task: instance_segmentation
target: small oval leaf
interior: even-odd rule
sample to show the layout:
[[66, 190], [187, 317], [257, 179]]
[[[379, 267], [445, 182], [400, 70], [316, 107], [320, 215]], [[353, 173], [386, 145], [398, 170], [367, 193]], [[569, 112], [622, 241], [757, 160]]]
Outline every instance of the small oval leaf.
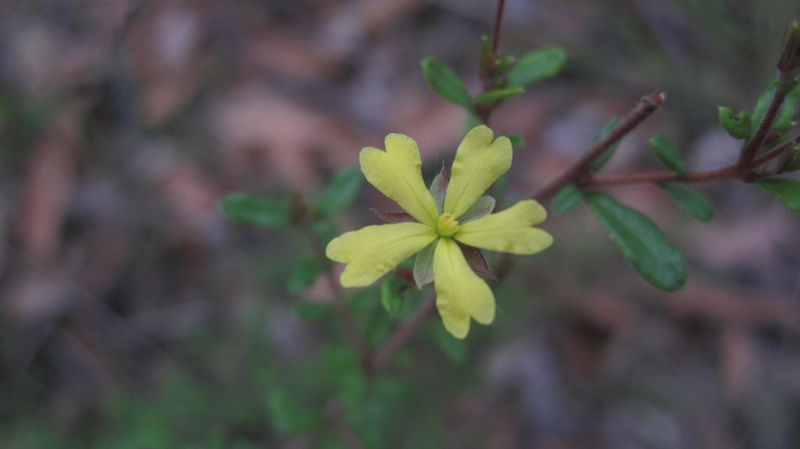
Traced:
[[800, 215], [800, 181], [783, 178], [771, 178], [757, 181], [757, 185], [774, 197], [778, 199], [782, 202], [794, 212]]
[[686, 174], [685, 164], [681, 153], [676, 143], [664, 135], [658, 134], [649, 139], [650, 145], [655, 149], [656, 153], [661, 161], [675, 172], [683, 176]]
[[507, 88], [489, 91], [481, 94], [476, 97], [476, 102], [481, 105], [488, 106], [494, 105], [512, 98], [524, 93], [524, 88], [520, 87], [510, 87], [512, 88]]
[[641, 213], [622, 204], [606, 194], [597, 192], [585, 192], [583, 196], [585, 202], [623, 254], [646, 280], [656, 287], [669, 291], [677, 290], [684, 285], [687, 275], [687, 266], [684, 257], [666, 238], [654, 223]]
[[707, 222], [713, 217], [714, 211], [713, 205], [707, 197], [693, 189], [684, 185], [675, 183], [667, 183], [662, 186], [663, 190], [673, 199], [680, 209], [690, 216], [702, 222]]
[[223, 213], [230, 218], [241, 223], [263, 227], [282, 227], [289, 226], [293, 223], [288, 202], [280, 202], [267, 198], [251, 195], [244, 193], [235, 193], [229, 195], [220, 201], [220, 207]]
[[467, 88], [456, 74], [448, 67], [432, 58], [426, 58], [422, 63], [423, 72], [428, 83], [432, 89], [445, 99], [465, 108], [469, 111], [474, 111], [474, 104]]
[[557, 74], [562, 68], [566, 60], [566, 56], [564, 52], [558, 49], [545, 49], [530, 53], [522, 57], [510, 70], [508, 74], [508, 85], [512, 87], [523, 87], [553, 76]]
[[362, 188], [364, 181], [364, 177], [358, 168], [354, 167], [342, 171], [335, 177], [319, 198], [317, 202], [317, 210], [322, 216], [329, 217], [343, 210], [353, 202]]
[[290, 275], [286, 285], [289, 292], [296, 293], [311, 287], [325, 268], [319, 261], [312, 257], [308, 256], [297, 264]]
[[560, 190], [553, 198], [551, 206], [552, 213], [563, 214], [572, 210], [580, 201], [582, 197], [582, 191], [574, 184], [569, 184]]

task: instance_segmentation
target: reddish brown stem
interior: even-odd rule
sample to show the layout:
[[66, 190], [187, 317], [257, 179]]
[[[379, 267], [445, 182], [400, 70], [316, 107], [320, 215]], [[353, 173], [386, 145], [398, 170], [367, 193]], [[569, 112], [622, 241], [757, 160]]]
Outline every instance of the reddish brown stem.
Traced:
[[[358, 356], [365, 370], [370, 366], [370, 354], [367, 346], [359, 330], [358, 326], [347, 305], [345, 296], [337, 280], [334, 272], [330, 269], [326, 269], [324, 273], [324, 277], [330, 288], [334, 297], [334, 309], [338, 319], [344, 331], [346, 339]], [[322, 265], [328, 264], [323, 243], [319, 237], [311, 230], [309, 226], [304, 225], [304, 232], [314, 251], [315, 256]]]
[[691, 172], [683, 175], [673, 172], [638, 173], [622, 175], [594, 176], [579, 181], [580, 186], [614, 185], [621, 184], [643, 183], [646, 182], [654, 183], [677, 182], [705, 182], [715, 180], [737, 178], [739, 174], [737, 166], [733, 165], [718, 170]]
[[771, 160], [783, 154], [794, 146], [800, 144], [800, 135], [790, 141], [783, 144], [775, 148], [766, 154], [760, 157], [755, 159], [752, 165], [754, 168], [758, 167]]
[[742, 179], [746, 177], [750, 179], [754, 178], [752, 170], [759, 167], [783, 154], [795, 145], [800, 144], [800, 136], [775, 148], [771, 151], [753, 161], [749, 170], [745, 174], [741, 172], [737, 163], [720, 169], [705, 171], [690, 172], [684, 175], [672, 172], [636, 173], [623, 175], [593, 176], [575, 181], [582, 186], [611, 185], [651, 182], [651, 183], [680, 182], [692, 183], [713, 181], [727, 179]]
[[365, 443], [352, 427], [344, 420], [344, 406], [340, 399], [332, 399], [326, 406], [326, 414], [331, 426], [338, 435], [353, 449], [366, 449], [367, 447]]
[[765, 114], [756, 132], [746, 143], [740, 153], [740, 157], [737, 165], [743, 180], [747, 180], [745, 175], [752, 171], [754, 161], [758, 152], [764, 144], [783, 104], [786, 97], [794, 85], [787, 82], [784, 72], [779, 72], [778, 87], [777, 87]]
[[492, 52], [491, 56], [493, 66], [498, 56], [500, 37], [500, 33], [502, 25], [503, 14], [504, 12], [505, 0], [498, 0], [494, 24], [492, 38], [491, 48]]
[[582, 157], [576, 161], [559, 176], [533, 195], [534, 199], [541, 201], [548, 199], [562, 188], [578, 180], [587, 172], [592, 161], [601, 155], [659, 108], [667, 100], [664, 91], [657, 91], [641, 98], [639, 102], [626, 116], [619, 125], [606, 137], [597, 143]]
[[393, 356], [416, 332], [427, 320], [433, 313], [435, 309], [435, 299], [432, 297], [425, 301], [413, 315], [409, 319], [399, 326], [383, 345], [372, 360], [371, 371], [373, 374], [381, 371], [386, 366]]

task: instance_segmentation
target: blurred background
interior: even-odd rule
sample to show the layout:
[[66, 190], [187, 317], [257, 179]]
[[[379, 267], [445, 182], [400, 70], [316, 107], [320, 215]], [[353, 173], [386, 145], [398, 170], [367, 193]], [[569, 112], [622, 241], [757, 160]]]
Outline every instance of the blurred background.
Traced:
[[[291, 292], [285, 282], [307, 245], [294, 229], [264, 230], [231, 223], [219, 213], [218, 200], [232, 191], [313, 198], [340, 169], [353, 166], [363, 145], [381, 146], [387, 132], [408, 133], [421, 144], [428, 182], [442, 161], [450, 161], [464, 128], [464, 112], [434, 95], [424, 82], [419, 61], [431, 56], [451, 66], [478, 93], [479, 36], [489, 34], [496, 4], [480, 0], [183, 0], [26, 0], [0, 5], [0, 447], [6, 449], [57, 448], [348, 448], [348, 442], [326, 429], [320, 409], [332, 395], [346, 398], [346, 420], [371, 448], [683, 449], [750, 448], [791, 449], [800, 447], [800, 219], [755, 187], [726, 181], [699, 186], [717, 205], [716, 217], [706, 225], [688, 219], [657, 188], [643, 184], [613, 189], [618, 198], [651, 216], [690, 260], [690, 277], [685, 291], [660, 293], [636, 276], [584, 208], [548, 219], [544, 227], [555, 235], [557, 244], [541, 256], [522, 258], [496, 292], [500, 311], [493, 327], [475, 326], [465, 346], [443, 337], [439, 320], [433, 318], [378, 381], [365, 382], [334, 321], [321, 314], [298, 313], [297, 302], [326, 302], [330, 292], [322, 285]], [[509, 184], [511, 199], [529, 195], [588, 148], [602, 124], [632, 107], [639, 97], [658, 88], [668, 92], [668, 104], [626, 139], [605, 172], [620, 173], [660, 167], [646, 140], [658, 132], [677, 140], [694, 170], [716, 168], [736, 160], [738, 144], [716, 124], [716, 107], [750, 108], [773, 75], [784, 27], [800, 14], [797, 1], [685, 0], [508, 0], [501, 48], [511, 55], [556, 46], [569, 55], [564, 72], [498, 109], [491, 120], [498, 133], [521, 133], [527, 143], [516, 151]], [[378, 346], [398, 320], [387, 317], [372, 289], [355, 293], [355, 312], [371, 343]], [[393, 207], [369, 185], [338, 223], [340, 232], [376, 222], [368, 207]], [[408, 309], [422, 296], [410, 292]]]

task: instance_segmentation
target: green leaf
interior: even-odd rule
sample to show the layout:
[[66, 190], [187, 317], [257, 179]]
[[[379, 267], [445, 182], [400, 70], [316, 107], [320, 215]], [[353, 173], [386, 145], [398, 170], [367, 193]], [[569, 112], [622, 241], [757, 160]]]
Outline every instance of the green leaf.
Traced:
[[488, 67], [491, 56], [491, 43], [488, 35], [482, 35], [481, 38], [480, 66], [483, 71]]
[[752, 123], [750, 113], [747, 111], [741, 111], [735, 116], [730, 108], [719, 106], [718, 109], [718, 119], [720, 123], [728, 133], [728, 134], [737, 139], [745, 139], [750, 137], [752, 130]]
[[312, 257], [307, 257], [299, 262], [292, 271], [287, 282], [287, 288], [290, 292], [295, 293], [306, 289], [312, 286], [313, 284], [325, 268], [319, 261]]
[[439, 324], [436, 328], [436, 338], [439, 345], [450, 360], [456, 363], [461, 363], [466, 359], [467, 353], [467, 344], [465, 339], [461, 340], [454, 337]]
[[663, 190], [674, 200], [682, 211], [694, 218], [703, 222], [707, 222], [713, 217], [714, 211], [713, 203], [704, 195], [691, 188], [681, 184], [673, 183], [667, 183], [662, 186]]
[[521, 135], [517, 134], [510, 134], [507, 136], [511, 142], [513, 150], [519, 149], [525, 145], [525, 141], [523, 137]]
[[757, 181], [757, 184], [768, 193], [781, 201], [795, 213], [800, 214], [800, 182], [794, 180], [783, 178], [771, 178]]
[[282, 227], [289, 226], [293, 223], [288, 202], [279, 202], [267, 198], [251, 195], [244, 193], [235, 193], [229, 195], [221, 200], [220, 207], [223, 213], [230, 218], [241, 223], [257, 226], [266, 227]]
[[396, 317], [402, 310], [405, 303], [402, 292], [407, 286], [404, 280], [392, 273], [385, 278], [381, 286], [380, 292], [381, 294], [381, 302], [385, 309], [391, 317]]
[[513, 67], [516, 62], [516, 58], [512, 56], [506, 56], [501, 58], [497, 65], [494, 73], [495, 77], [502, 76], [506, 72]]
[[324, 247], [326, 245], [337, 235], [337, 228], [335, 223], [330, 219], [324, 219], [312, 224], [311, 228], [312, 232], [318, 236], [319, 236]]
[[555, 75], [561, 70], [566, 60], [566, 56], [564, 52], [558, 49], [545, 49], [530, 53], [522, 57], [511, 69], [508, 74], [508, 83], [510, 87], [526, 86]]
[[569, 184], [560, 190], [553, 198], [551, 205], [551, 212], [558, 214], [563, 214], [572, 210], [580, 201], [582, 197], [582, 191], [574, 184]]
[[465, 120], [464, 134], [468, 133], [471, 130], [475, 127], [481, 125], [482, 121], [472, 112], [468, 112], [466, 115]]
[[[607, 163], [617, 150], [619, 146], [619, 141], [611, 146], [603, 153], [592, 161], [590, 168], [593, 172], [597, 171]], [[619, 126], [620, 122], [620, 118], [613, 118], [605, 123], [599, 132], [596, 141], [597, 143], [607, 137], [613, 130]]]
[[321, 427], [324, 423], [321, 410], [317, 407], [306, 407], [300, 404], [296, 401], [297, 397], [284, 388], [275, 385], [271, 385], [267, 394], [267, 410], [272, 424], [278, 432], [286, 434], [297, 434], [310, 432]]
[[421, 251], [416, 255], [413, 270], [413, 275], [417, 288], [421, 289], [426, 285], [434, 281], [433, 264], [433, 258], [436, 245], [439, 242], [436, 240]]
[[649, 140], [650, 145], [656, 150], [656, 153], [662, 162], [674, 171], [681, 175], [686, 175], [686, 171], [684, 161], [681, 153], [677, 145], [672, 140], [665, 136], [658, 133]]
[[752, 118], [752, 124], [753, 130], [758, 129], [775, 94], [780, 89], [792, 89], [787, 95], [779, 111], [772, 128], [782, 133], [788, 131], [792, 124], [792, 120], [796, 112], [798, 100], [800, 93], [800, 86], [796, 86], [796, 82], [783, 82], [773, 81], [768, 88], [759, 98], [753, 111]]
[[317, 211], [323, 216], [329, 217], [334, 215], [349, 206], [355, 199], [363, 186], [364, 178], [362, 174], [358, 168], [354, 167], [341, 171], [324, 191], [317, 201]]
[[502, 102], [524, 93], [524, 88], [520, 87], [512, 87], [508, 88], [494, 90], [482, 93], [476, 97], [476, 103], [486, 106], [490, 106], [500, 102]]
[[687, 275], [687, 265], [683, 256], [666, 238], [656, 225], [640, 212], [621, 204], [608, 195], [597, 192], [585, 192], [583, 198], [590, 209], [625, 256], [645, 279], [656, 287], [670, 291], [679, 289], [684, 285]]
[[334, 312], [333, 308], [330, 304], [318, 302], [306, 301], [299, 301], [294, 303], [293, 308], [293, 312], [300, 318], [306, 320], [319, 320], [328, 319], [334, 316]]
[[432, 89], [444, 98], [466, 109], [471, 112], [475, 110], [471, 95], [463, 83], [453, 71], [443, 64], [431, 58], [427, 58], [422, 62], [422, 66], [426, 80]]

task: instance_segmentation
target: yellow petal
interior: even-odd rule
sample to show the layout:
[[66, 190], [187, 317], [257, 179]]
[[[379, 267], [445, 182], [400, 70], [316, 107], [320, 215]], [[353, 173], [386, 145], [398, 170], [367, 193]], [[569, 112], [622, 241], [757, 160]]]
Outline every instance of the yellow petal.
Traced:
[[452, 174], [446, 195], [443, 212], [449, 212], [458, 217], [470, 208], [477, 199], [503, 174], [510, 168], [512, 160], [512, 147], [508, 137], [501, 137], [492, 142], [493, 134], [492, 130], [482, 124], [468, 132], [457, 149], [457, 153], [452, 168]]
[[479, 219], [465, 223], [461, 226], [453, 238], [468, 245], [489, 250], [519, 254], [533, 254], [548, 248], [553, 242], [552, 236], [545, 231], [530, 226], [541, 222], [545, 219], [547, 214], [544, 208], [534, 200], [524, 200], [517, 203], [512, 207], [498, 213], [487, 215]]
[[404, 260], [430, 244], [434, 239], [438, 237], [430, 227], [419, 223], [406, 222], [400, 223], [368, 226], [356, 231], [348, 232], [336, 238], [329, 243], [326, 250], [326, 256], [334, 261], [348, 263], [340, 278], [341, 284], [345, 287], [354, 287], [370, 285]]
[[371, 147], [364, 148], [360, 154], [360, 163], [362, 172], [370, 183], [385, 195], [399, 204], [401, 208], [422, 223], [435, 226], [438, 215], [436, 203], [424, 183], [421, 173], [421, 162], [419, 150], [417, 143], [409, 137], [401, 134], [389, 134], [385, 140], [386, 151]]
[[470, 323], [470, 317], [482, 324], [489, 324], [494, 320], [495, 308], [494, 297], [487, 284], [474, 273], [469, 266], [456, 242], [448, 238], [442, 238], [437, 245], [434, 256], [434, 268], [436, 299], [436, 304], [445, 327], [454, 337], [461, 339], [465, 338], [469, 331]]

